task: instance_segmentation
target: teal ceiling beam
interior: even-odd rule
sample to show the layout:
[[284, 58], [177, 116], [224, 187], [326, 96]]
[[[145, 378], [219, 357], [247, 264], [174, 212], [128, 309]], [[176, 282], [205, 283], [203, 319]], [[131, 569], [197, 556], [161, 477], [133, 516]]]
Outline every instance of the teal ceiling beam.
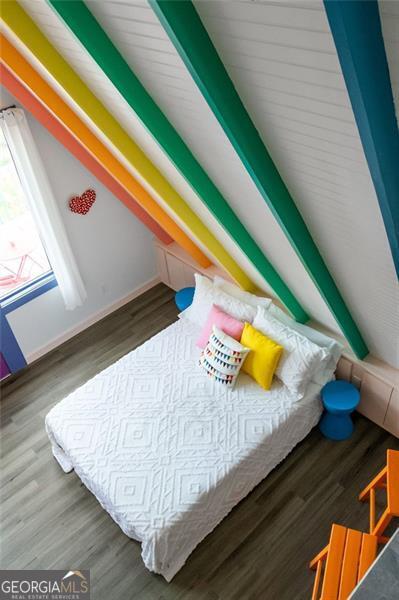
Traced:
[[397, 275], [399, 276], [399, 134], [394, 102], [377, 1], [371, 0], [365, 2], [353, 1], [325, 0], [324, 4], [340, 62], [367, 161], [376, 192], [388, 239]]
[[191, 0], [180, 2], [157, 0], [150, 0], [150, 3], [210, 107], [220, 123], [264, 199], [289, 240], [334, 316], [355, 353], [362, 359], [369, 353], [364, 340], [300, 213], [239, 96]]
[[[193, 155], [185, 143], [141, 83], [85, 4], [80, 0], [47, 0], [60, 16], [124, 98], [176, 167], [209, 210], [278, 296], [297, 321], [305, 322], [310, 318], [299, 302], [273, 266], [253, 239], [218, 189]], [[177, 2], [179, 6], [183, 3]]]

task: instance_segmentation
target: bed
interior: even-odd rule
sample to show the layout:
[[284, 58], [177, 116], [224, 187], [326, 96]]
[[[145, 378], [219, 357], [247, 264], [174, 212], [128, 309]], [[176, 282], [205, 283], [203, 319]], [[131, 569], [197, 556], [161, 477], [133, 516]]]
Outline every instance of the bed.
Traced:
[[276, 379], [270, 391], [266, 392], [245, 374], [241, 374], [234, 390], [229, 390], [210, 379], [198, 365], [199, 350], [194, 345], [200, 329], [188, 320], [180, 319], [86, 383], [56, 405], [46, 417], [46, 427], [55, 457], [65, 472], [73, 470], [128, 537], [141, 542], [143, 560], [147, 568], [170, 581], [183, 565], [192, 551], [243, 498], [305, 437], [318, 421], [321, 413], [320, 385], [311, 382], [305, 395], [300, 399], [291, 393]]

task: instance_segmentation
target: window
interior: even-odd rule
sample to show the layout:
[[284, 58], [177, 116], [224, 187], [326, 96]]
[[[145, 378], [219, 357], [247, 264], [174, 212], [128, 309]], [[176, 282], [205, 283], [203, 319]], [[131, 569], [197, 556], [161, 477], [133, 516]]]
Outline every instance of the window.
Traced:
[[37, 282], [51, 273], [51, 267], [26, 200], [12, 157], [6, 142], [3, 132], [0, 128], [0, 300], [25, 288], [27, 284]]
[[[10, 311], [57, 285], [67, 310], [72, 310], [83, 303], [87, 296], [84, 284], [80, 275], [64, 225], [61, 212], [53, 192], [24, 111], [18, 107], [12, 106], [0, 110], [0, 126], [2, 133], [0, 144], [4, 157], [3, 165], [5, 176], [5, 189], [0, 191], [0, 208], [4, 197], [4, 223], [0, 220], [0, 228], [9, 231], [4, 256], [0, 258], [0, 264], [3, 270], [1, 276], [4, 287], [12, 287], [12, 292], [0, 299], [0, 305]], [[39, 238], [44, 242], [45, 252]]]

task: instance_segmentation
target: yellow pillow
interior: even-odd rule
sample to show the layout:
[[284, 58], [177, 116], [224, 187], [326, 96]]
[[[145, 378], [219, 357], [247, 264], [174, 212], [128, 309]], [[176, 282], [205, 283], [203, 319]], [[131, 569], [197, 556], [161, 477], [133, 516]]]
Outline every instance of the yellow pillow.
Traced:
[[264, 335], [253, 327], [248, 323], [245, 324], [240, 343], [250, 349], [241, 369], [252, 377], [260, 386], [266, 390], [270, 389], [273, 377], [283, 351], [283, 347]]

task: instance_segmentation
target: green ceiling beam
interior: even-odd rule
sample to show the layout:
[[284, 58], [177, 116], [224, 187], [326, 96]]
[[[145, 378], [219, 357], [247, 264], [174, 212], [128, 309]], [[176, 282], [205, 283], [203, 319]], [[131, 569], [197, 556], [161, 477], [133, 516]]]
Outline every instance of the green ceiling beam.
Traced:
[[214, 113], [258, 189], [289, 240], [331, 311], [355, 353], [362, 359], [368, 354], [367, 346], [338, 289], [298, 209], [241, 100], [194, 6], [190, 0], [178, 2], [166, 0], [149, 0], [154, 10], [207, 102]]
[[306, 322], [309, 317], [289, 288], [263, 253], [212, 181], [174, 128], [146, 90], [84, 3], [79, 0], [49, 0], [49, 4], [53, 7], [100, 67], [134, 111], [202, 201], [224, 229], [230, 236], [296, 319], [301, 322]]

